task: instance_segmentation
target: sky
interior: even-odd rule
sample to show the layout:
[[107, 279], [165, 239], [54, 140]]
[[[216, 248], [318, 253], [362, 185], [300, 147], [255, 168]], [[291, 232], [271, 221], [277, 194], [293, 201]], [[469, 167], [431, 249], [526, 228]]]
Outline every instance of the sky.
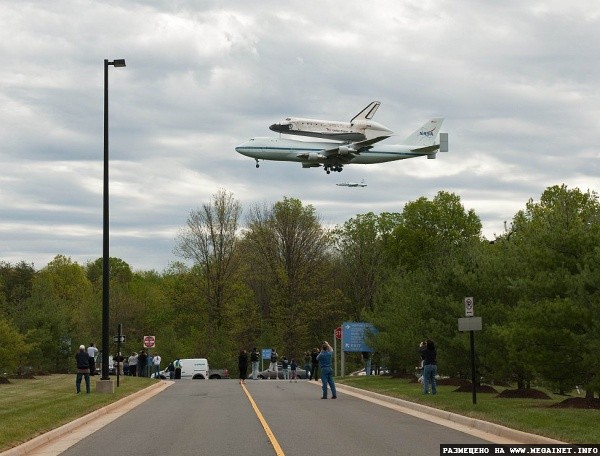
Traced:
[[[110, 185], [110, 256], [122, 259], [136, 271], [164, 271], [174, 262], [183, 260], [174, 253], [177, 238], [189, 216], [222, 189], [232, 193], [246, 210], [292, 197], [313, 205], [324, 226], [336, 226], [361, 213], [401, 212], [406, 203], [444, 191], [458, 194], [466, 210], [474, 210], [483, 223], [482, 235], [492, 240], [530, 199], [538, 200], [547, 187], [564, 184], [585, 191], [600, 191], [599, 147], [595, 144], [600, 136], [600, 3], [596, 0], [487, 0], [261, 1], [162, 0], [147, 1], [39, 0], [1, 0], [0, 13], [0, 262], [27, 262], [40, 270], [59, 253], [83, 265], [102, 256], [104, 60], [126, 59], [126, 68], [109, 67]], [[348, 165], [342, 173], [326, 174], [322, 168], [304, 169], [297, 163], [266, 161], [257, 170], [254, 160], [236, 153], [234, 147], [254, 136], [276, 136], [267, 126], [291, 116], [347, 121], [374, 99], [382, 103], [374, 119], [398, 134], [381, 144], [397, 144], [431, 117], [445, 117], [442, 131], [449, 133], [450, 151], [430, 160], [419, 158], [374, 165]], [[338, 187], [337, 182], [366, 179], [366, 188]]]

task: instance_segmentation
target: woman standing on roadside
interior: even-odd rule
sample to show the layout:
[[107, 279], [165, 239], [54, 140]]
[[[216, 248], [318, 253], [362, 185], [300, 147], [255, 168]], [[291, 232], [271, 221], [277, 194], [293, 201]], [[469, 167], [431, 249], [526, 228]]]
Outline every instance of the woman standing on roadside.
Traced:
[[238, 362], [239, 374], [240, 384], [244, 384], [247, 376], [248, 364], [248, 356], [246, 350], [241, 350], [238, 358]]

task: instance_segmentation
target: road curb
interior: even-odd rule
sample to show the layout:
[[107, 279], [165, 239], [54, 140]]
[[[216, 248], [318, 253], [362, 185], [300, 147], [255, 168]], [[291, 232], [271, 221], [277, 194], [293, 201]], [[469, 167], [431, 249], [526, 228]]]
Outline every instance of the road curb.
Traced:
[[426, 415], [430, 415], [438, 418], [462, 425], [471, 429], [508, 439], [513, 440], [517, 443], [528, 444], [558, 444], [565, 443], [560, 441], [546, 437], [517, 430], [493, 423], [465, 416], [424, 405], [392, 397], [342, 384], [336, 384], [336, 389], [342, 391], [347, 390], [356, 395], [361, 395], [373, 398], [383, 402], [391, 403]]
[[155, 384], [127, 396], [121, 399], [54, 429], [36, 437], [18, 446], [0, 453], [0, 456], [20, 456], [25, 455], [57, 438], [61, 437], [90, 422], [119, 408], [121, 408], [131, 402], [145, 395], [152, 396], [162, 391], [171, 385], [173, 382], [160, 381]]

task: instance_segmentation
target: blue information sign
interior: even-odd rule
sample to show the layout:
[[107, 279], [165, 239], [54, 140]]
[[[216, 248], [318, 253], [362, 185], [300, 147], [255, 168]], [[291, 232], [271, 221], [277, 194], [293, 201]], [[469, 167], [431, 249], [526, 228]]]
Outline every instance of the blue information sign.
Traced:
[[262, 351], [262, 359], [265, 360], [270, 360], [271, 358], [272, 349], [270, 348], [263, 348]]
[[366, 344], [365, 339], [369, 333], [376, 334], [377, 331], [372, 324], [361, 322], [346, 322], [342, 324], [342, 347], [344, 352], [372, 352], [373, 350]]

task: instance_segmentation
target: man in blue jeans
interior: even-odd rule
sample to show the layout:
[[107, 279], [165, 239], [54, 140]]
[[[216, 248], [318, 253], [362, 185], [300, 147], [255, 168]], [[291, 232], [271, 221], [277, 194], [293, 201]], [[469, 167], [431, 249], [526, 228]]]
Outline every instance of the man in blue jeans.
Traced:
[[333, 350], [331, 346], [325, 341], [323, 343], [321, 352], [317, 355], [317, 359], [319, 362], [321, 372], [322, 388], [323, 390], [322, 399], [327, 399], [327, 384], [330, 387], [332, 395], [332, 399], [337, 399], [335, 384], [333, 378], [332, 362]]
[[437, 361], [436, 359], [437, 355], [435, 345], [432, 340], [428, 339], [427, 341], [421, 343], [420, 348], [420, 353], [423, 360], [423, 394], [429, 394], [429, 388], [431, 384], [431, 394], [436, 395], [436, 385], [437, 365]]

